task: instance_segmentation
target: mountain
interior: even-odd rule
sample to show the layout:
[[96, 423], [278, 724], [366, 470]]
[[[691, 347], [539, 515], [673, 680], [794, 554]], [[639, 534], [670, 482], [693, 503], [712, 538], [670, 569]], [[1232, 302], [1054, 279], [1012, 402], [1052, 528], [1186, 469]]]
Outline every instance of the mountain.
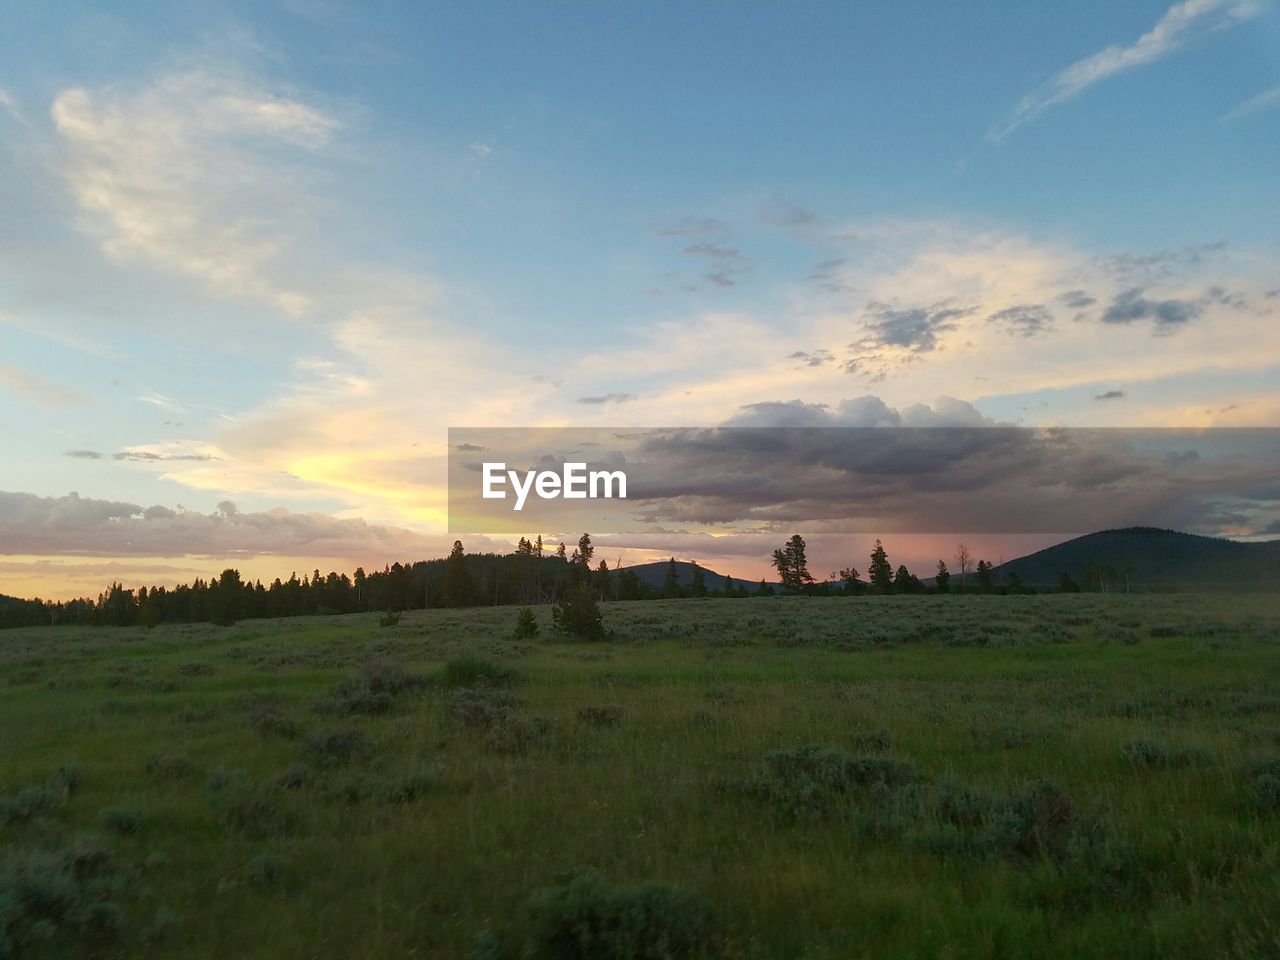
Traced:
[[[669, 561], [656, 561], [654, 562], [623, 567], [619, 570], [627, 570], [636, 574], [642, 582], [661, 589], [665, 583]], [[724, 590], [725, 576], [703, 567], [704, 580], [707, 590]], [[692, 581], [694, 563], [677, 560], [676, 565], [678, 583], [688, 586]], [[734, 577], [735, 586], [744, 586], [753, 592], [758, 586], [758, 581], [745, 581]], [[776, 589], [781, 589], [780, 583], [769, 583]]]
[[1130, 588], [1147, 590], [1176, 589], [1259, 589], [1280, 587], [1280, 541], [1242, 542], [1146, 527], [1102, 531], [1082, 536], [1005, 563], [995, 569], [996, 583], [1006, 583], [1015, 574], [1023, 583], [1043, 589], [1057, 587], [1064, 572], [1085, 588], [1102, 576], [1110, 579], [1110, 589], [1124, 591], [1127, 579]]

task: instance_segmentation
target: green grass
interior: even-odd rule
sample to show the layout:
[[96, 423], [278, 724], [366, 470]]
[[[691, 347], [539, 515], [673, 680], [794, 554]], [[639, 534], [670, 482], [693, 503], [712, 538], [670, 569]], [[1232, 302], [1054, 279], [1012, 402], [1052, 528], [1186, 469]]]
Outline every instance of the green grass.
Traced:
[[[737, 958], [1280, 957], [1280, 809], [1258, 777], [1280, 775], [1280, 608], [1272, 597], [1077, 596], [772, 599], [613, 603], [603, 608], [614, 639], [603, 644], [555, 643], [548, 609], [536, 609], [543, 640], [511, 641], [516, 608], [418, 612], [380, 628], [377, 615], [138, 629], [65, 628], [0, 632], [0, 923], [21, 955], [192, 957], [453, 957], [529, 955], [569, 872], [594, 869], [595, 898], [648, 898], [645, 918], [694, 898], [715, 916], [711, 952]], [[4, 897], [40, 875], [60, 885], [62, 906], [18, 916]], [[359, 693], [385, 694], [371, 713]]]

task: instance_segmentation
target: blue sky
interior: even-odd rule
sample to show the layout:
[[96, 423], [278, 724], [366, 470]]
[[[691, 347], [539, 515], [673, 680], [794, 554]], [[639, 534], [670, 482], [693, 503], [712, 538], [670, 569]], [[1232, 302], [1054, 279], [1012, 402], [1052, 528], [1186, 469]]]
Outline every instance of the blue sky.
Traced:
[[[720, 423], [761, 402], [827, 405], [874, 395], [895, 411], [962, 409], [997, 421], [1083, 425], [1276, 425], [1280, 368], [1276, 215], [1280, 196], [1280, 11], [1261, 0], [1070, 4], [351, 4], [296, 1], [276, 4], [0, 4], [0, 439], [7, 452], [0, 490], [28, 496], [0, 511], [0, 586], [39, 583], [51, 561], [91, 582], [105, 563], [199, 565], [236, 548], [221, 502], [244, 516], [316, 515], [313, 540], [300, 519], [274, 548], [267, 536], [238, 554], [271, 569], [317, 553], [348, 566], [435, 548], [442, 528], [442, 446], [448, 425]], [[215, 533], [139, 527], [141, 516], [90, 502], [197, 511]], [[80, 543], [50, 534], [72, 518], [81, 527], [116, 522]]]

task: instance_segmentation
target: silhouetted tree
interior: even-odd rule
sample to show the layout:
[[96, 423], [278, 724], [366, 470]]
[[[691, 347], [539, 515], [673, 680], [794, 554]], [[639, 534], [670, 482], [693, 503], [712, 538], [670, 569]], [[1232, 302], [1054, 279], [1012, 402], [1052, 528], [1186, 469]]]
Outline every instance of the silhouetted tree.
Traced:
[[966, 545], [962, 543], [957, 545], [956, 554], [956, 560], [960, 574], [960, 588], [962, 592], [965, 588], [967, 576], [972, 564], [972, 557]]
[[944, 561], [939, 558], [937, 568], [937, 572], [935, 576], [935, 585], [938, 593], [949, 593], [949, 584], [951, 575]]
[[799, 534], [795, 534], [780, 548], [773, 551], [772, 562], [784, 587], [789, 592], [798, 593], [808, 585], [815, 582], [807, 567], [806, 551], [807, 547], [805, 541]]
[[705, 575], [703, 570], [698, 563], [694, 560], [691, 578], [690, 591], [690, 595], [696, 597], [702, 597], [707, 595], [707, 588], [705, 582]]
[[451, 607], [467, 606], [471, 598], [471, 578], [462, 542], [457, 539], [454, 543], [446, 564], [445, 587], [445, 603]]
[[892, 577], [892, 569], [887, 557], [887, 553], [881, 541], [877, 539], [871, 554], [868, 572], [871, 586], [874, 591], [881, 594], [889, 593], [893, 588]]

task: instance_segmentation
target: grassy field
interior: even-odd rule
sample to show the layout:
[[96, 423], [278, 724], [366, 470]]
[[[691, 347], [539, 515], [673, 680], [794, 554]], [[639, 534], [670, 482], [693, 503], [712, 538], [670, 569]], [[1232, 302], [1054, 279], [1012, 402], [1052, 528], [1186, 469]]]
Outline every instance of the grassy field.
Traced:
[[515, 608], [413, 613], [384, 628], [376, 615], [136, 629], [62, 628], [0, 633], [0, 956], [305, 957], [309, 958], [590, 956], [861, 957], [1280, 957], [1280, 606], [1273, 597], [1063, 595], [1004, 597], [767, 598], [607, 604], [611, 642], [579, 645], [550, 637], [550, 609], [538, 609], [540, 638], [512, 641]]

